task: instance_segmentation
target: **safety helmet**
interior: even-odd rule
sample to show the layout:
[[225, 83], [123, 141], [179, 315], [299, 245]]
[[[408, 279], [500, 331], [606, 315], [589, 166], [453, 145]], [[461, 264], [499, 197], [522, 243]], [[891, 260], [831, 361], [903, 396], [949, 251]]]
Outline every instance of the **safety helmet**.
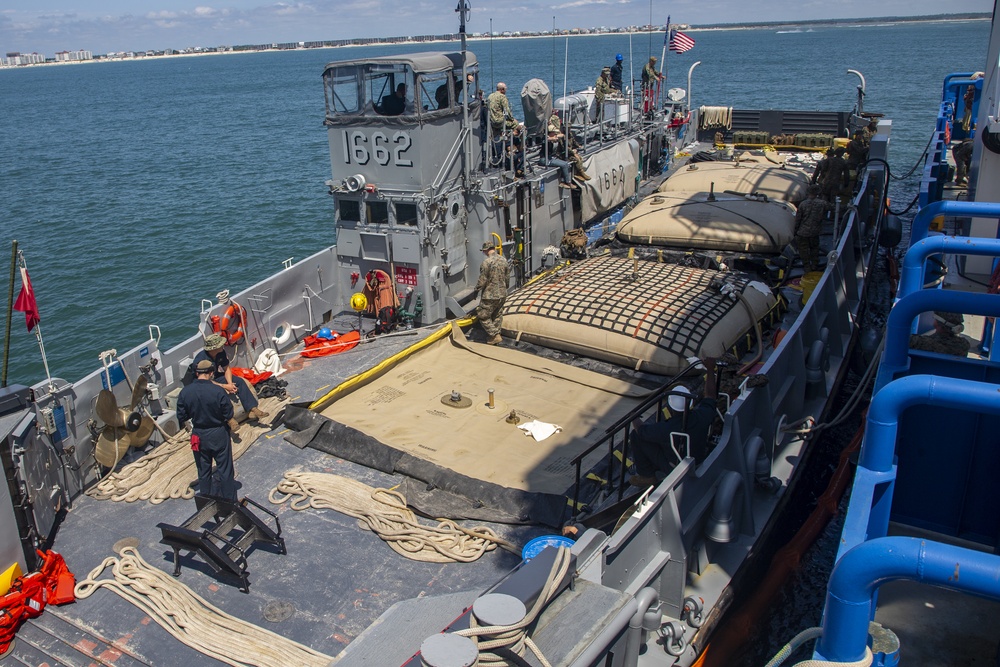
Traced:
[[623, 61], [623, 55], [619, 53], [620, 54], [616, 54], [615, 59], [618, 63], [619, 62]]
[[671, 390], [683, 395], [672, 394], [668, 396], [667, 401], [670, 411], [675, 414], [679, 414], [683, 412], [687, 406], [688, 398], [691, 394], [690, 390], [685, 385], [678, 385]]
[[333, 334], [330, 328], [326, 327], [322, 327], [324, 328], [320, 328], [316, 336], [319, 339], [329, 340], [333, 338]]
[[356, 293], [352, 295], [350, 301], [350, 305], [354, 310], [359, 312], [366, 309], [368, 301], [365, 295], [361, 293]]

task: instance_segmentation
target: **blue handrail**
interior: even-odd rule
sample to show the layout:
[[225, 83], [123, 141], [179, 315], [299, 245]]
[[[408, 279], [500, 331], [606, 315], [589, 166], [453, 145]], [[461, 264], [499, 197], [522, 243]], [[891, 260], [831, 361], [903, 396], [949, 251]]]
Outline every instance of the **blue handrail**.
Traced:
[[879, 392], [898, 372], [907, 368], [908, 361], [909, 338], [913, 321], [919, 314], [936, 310], [996, 317], [1000, 315], [1000, 296], [991, 294], [962, 292], [958, 291], [933, 289], [914, 292], [899, 300], [890, 311], [886, 326], [885, 350], [875, 385], [875, 392]]
[[995, 384], [954, 378], [929, 375], [911, 375], [893, 381], [875, 395], [868, 412], [865, 434], [858, 465], [870, 471], [882, 473], [892, 471], [900, 415], [907, 408], [916, 405], [926, 405], [979, 412], [1000, 414], [1000, 395]]
[[855, 662], [865, 657], [869, 622], [873, 615], [873, 597], [879, 586], [889, 581], [905, 579], [1000, 600], [1000, 557], [994, 555], [953, 546], [906, 537], [884, 537], [865, 542], [848, 551], [836, 565], [831, 577], [824, 614], [823, 633], [816, 650], [816, 658], [833, 662]]
[[936, 216], [943, 215], [994, 218], [1000, 218], [1000, 204], [991, 202], [986, 203], [962, 201], [937, 201], [926, 206], [919, 211], [912, 222], [910, 239], [911, 245], [927, 237], [930, 223]]
[[[899, 292], [899, 299], [923, 289], [925, 281], [924, 274], [925, 262], [929, 256], [941, 253], [961, 255], [1000, 256], [1000, 239], [973, 237], [959, 237], [937, 236], [925, 238], [912, 244], [905, 256], [902, 265]], [[995, 205], [1000, 216], [1000, 203]]]

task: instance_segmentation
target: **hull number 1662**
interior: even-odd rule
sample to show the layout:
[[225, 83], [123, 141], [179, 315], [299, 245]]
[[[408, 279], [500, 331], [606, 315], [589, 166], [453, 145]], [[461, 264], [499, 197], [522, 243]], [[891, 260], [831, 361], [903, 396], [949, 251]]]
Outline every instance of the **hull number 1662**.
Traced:
[[345, 164], [366, 165], [373, 159], [378, 165], [385, 166], [391, 163], [397, 167], [412, 167], [414, 162], [405, 155], [413, 143], [408, 133], [400, 131], [393, 134], [391, 139], [384, 133], [380, 131], [373, 132], [370, 138], [362, 131], [349, 131], [345, 130], [342, 135]]

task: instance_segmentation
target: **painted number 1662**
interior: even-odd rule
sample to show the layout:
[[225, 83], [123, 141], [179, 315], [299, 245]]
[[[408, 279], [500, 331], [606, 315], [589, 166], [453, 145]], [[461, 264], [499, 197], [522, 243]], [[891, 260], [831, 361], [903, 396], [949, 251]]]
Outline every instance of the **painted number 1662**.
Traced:
[[391, 139], [380, 131], [373, 132], [370, 138], [361, 131], [345, 131], [342, 135], [345, 164], [367, 165], [372, 158], [381, 166], [386, 166], [391, 162], [398, 167], [413, 167], [413, 162], [405, 156], [412, 143], [411, 139], [408, 133], [402, 131], [396, 132]]

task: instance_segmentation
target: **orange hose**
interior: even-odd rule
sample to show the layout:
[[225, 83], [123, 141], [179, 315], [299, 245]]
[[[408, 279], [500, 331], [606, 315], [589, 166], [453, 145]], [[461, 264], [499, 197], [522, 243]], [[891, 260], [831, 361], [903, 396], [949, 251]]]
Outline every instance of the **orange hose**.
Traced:
[[886, 253], [890, 286], [890, 301], [895, 299], [897, 292], [900, 278], [900, 274], [897, 260], [892, 253]]
[[692, 667], [724, 667], [731, 664], [739, 649], [749, 641], [754, 623], [764, 615], [787, 578], [798, 568], [803, 554], [814, 542], [837, 511], [839, 502], [851, 478], [850, 456], [859, 449], [863, 438], [865, 419], [862, 414], [862, 423], [852, 440], [841, 452], [837, 468], [831, 477], [827, 487], [808, 518], [793, 538], [774, 555], [768, 571], [751, 598], [714, 633], [715, 640], [707, 645]]

